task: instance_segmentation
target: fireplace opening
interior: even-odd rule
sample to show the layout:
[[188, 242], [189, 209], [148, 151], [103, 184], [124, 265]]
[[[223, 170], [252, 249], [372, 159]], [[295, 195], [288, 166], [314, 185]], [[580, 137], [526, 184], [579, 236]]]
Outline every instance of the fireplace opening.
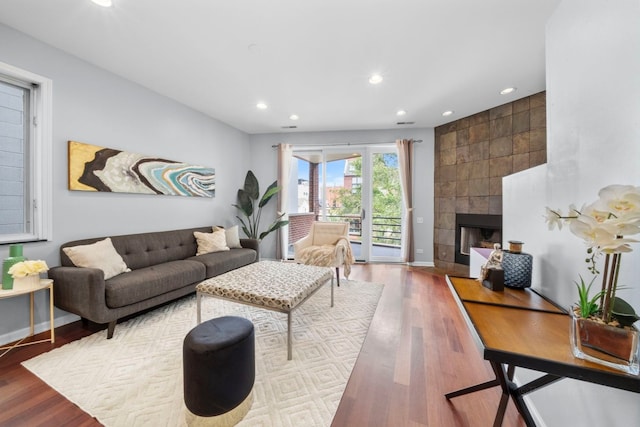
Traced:
[[502, 243], [502, 215], [468, 214], [456, 214], [455, 253], [455, 262], [460, 264], [469, 265], [470, 261], [470, 251], [472, 247], [489, 248], [493, 248], [494, 243]]

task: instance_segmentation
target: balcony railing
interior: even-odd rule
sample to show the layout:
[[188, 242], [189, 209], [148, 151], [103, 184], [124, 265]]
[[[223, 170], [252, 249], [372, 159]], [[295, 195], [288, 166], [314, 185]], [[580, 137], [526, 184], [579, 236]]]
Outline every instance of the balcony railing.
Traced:
[[[375, 244], [387, 245], [396, 247], [400, 247], [402, 233], [400, 217], [387, 217], [374, 215], [372, 219], [372, 243]], [[326, 215], [327, 221], [342, 221], [349, 222], [349, 233], [352, 241], [359, 241], [362, 234], [362, 222], [361, 215]]]

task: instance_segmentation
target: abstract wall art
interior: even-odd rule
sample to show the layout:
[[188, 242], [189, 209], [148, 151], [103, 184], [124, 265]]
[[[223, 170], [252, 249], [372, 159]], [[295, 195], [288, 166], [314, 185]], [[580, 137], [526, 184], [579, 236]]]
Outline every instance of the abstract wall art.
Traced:
[[69, 190], [107, 192], [133, 193], [205, 197], [215, 197], [215, 169], [183, 163], [175, 161], [92, 145], [74, 141], [68, 141], [69, 185]]

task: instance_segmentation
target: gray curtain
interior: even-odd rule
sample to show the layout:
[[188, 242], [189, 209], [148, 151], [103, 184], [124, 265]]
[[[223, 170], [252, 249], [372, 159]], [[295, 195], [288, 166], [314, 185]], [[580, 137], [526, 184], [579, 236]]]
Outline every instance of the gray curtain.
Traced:
[[[282, 190], [278, 193], [277, 202], [277, 215], [279, 216], [287, 212], [288, 194], [289, 188], [289, 180], [292, 157], [292, 145], [288, 144], [279, 144], [277, 149], [278, 155], [278, 174], [277, 181]], [[288, 248], [288, 227], [284, 227], [277, 230], [276, 255], [276, 259], [286, 259]], [[285, 215], [281, 220], [287, 220], [289, 215]]]
[[403, 233], [402, 237], [404, 242], [401, 256], [404, 262], [414, 262], [413, 215], [412, 185], [413, 167], [413, 147], [414, 143], [412, 139], [400, 139], [396, 141], [396, 146], [398, 150], [399, 170], [405, 210], [405, 215], [402, 226]]

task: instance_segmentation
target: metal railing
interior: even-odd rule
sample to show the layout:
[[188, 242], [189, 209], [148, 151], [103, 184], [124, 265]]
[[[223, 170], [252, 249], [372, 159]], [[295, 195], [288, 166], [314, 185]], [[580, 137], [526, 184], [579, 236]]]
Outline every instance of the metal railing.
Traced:
[[[400, 217], [387, 217], [374, 215], [372, 218], [372, 244], [378, 244], [398, 247], [401, 245], [402, 227]], [[360, 215], [350, 214], [352, 215], [326, 215], [327, 221], [342, 221], [349, 222], [349, 233], [352, 240], [358, 241], [362, 234], [362, 219]]]

